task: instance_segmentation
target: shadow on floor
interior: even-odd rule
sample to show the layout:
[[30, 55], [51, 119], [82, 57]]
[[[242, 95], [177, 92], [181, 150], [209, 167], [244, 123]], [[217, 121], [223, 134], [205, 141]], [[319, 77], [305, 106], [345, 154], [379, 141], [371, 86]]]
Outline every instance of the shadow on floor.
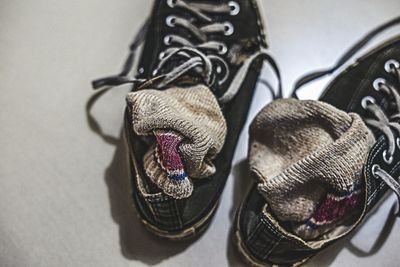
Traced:
[[249, 190], [251, 185], [252, 185], [253, 181], [250, 176], [249, 171], [248, 163], [247, 159], [241, 161], [234, 165], [231, 171], [234, 185], [233, 187], [232, 204], [229, 214], [230, 220], [233, 224], [236, 212], [244, 198]]
[[233, 236], [235, 217], [237, 210], [247, 194], [253, 182], [250, 176], [249, 171], [248, 163], [247, 159], [246, 159], [239, 162], [233, 166], [232, 170], [233, 188], [232, 201], [232, 205], [231, 209], [229, 213], [230, 222], [230, 233], [227, 240], [227, 252], [226, 250], [229, 266], [247, 266], [240, 257], [234, 244], [234, 240]]
[[105, 171], [104, 179], [108, 189], [112, 217], [119, 227], [119, 231], [121, 252], [124, 257], [131, 260], [137, 260], [149, 265], [155, 265], [166, 259], [182, 252], [192, 243], [196, 240], [174, 242], [156, 237], [147, 231], [138, 219], [131, 196], [128, 158], [124, 142], [121, 134], [118, 139], [103, 132], [99, 124], [91, 113], [91, 109], [97, 100], [106, 91], [99, 91], [88, 100], [86, 106], [86, 113], [89, 127], [107, 143], [116, 147], [112, 161]]
[[154, 265], [161, 262], [165, 259], [182, 252], [194, 240], [181, 242], [174, 242], [162, 239], [154, 236], [145, 229], [137, 217], [130, 193], [130, 185], [128, 167], [128, 162], [126, 149], [123, 141], [121, 137], [116, 146], [115, 154], [111, 163], [105, 173], [105, 181], [108, 187], [111, 209], [111, 214], [113, 219], [119, 226], [119, 230], [121, 251], [124, 257], [133, 260], [139, 260], [149, 265]]

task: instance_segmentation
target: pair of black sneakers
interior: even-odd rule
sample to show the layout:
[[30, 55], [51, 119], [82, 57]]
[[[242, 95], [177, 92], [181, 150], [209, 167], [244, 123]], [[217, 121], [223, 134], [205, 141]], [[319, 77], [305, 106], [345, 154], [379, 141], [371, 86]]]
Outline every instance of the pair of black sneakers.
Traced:
[[[151, 16], [131, 45], [129, 55], [120, 74], [93, 81], [93, 88], [109, 87], [129, 83], [133, 84], [132, 92], [147, 90], [168, 90], [172, 87], [189, 88], [196, 85], [204, 85], [214, 94], [226, 122], [227, 130], [223, 147], [212, 160], [215, 169], [212, 175], [204, 179], [193, 179], [193, 191], [189, 197], [177, 198], [164, 192], [148, 176], [144, 167], [144, 157], [149, 148], [149, 136], [143, 137], [136, 133], [131, 108], [127, 108], [125, 114], [125, 136], [129, 153], [133, 202], [140, 219], [149, 230], [159, 236], [174, 240], [179, 240], [193, 237], [207, 228], [215, 212], [230, 170], [233, 156], [239, 135], [244, 125], [263, 62], [267, 61], [275, 72], [279, 82], [273, 98], [282, 98], [279, 69], [266, 51], [267, 47], [261, 16], [255, 0], [215, 1], [163, 0], [155, 1]], [[369, 124], [376, 140], [365, 162], [362, 175], [366, 185], [362, 192], [365, 197], [357, 219], [348, 230], [323, 240], [305, 240], [293, 233], [269, 211], [264, 197], [254, 185], [238, 210], [234, 229], [235, 243], [247, 262], [255, 266], [264, 266], [270, 264], [289, 266], [299, 265], [352, 231], [378, 202], [389, 188], [400, 197], [400, 187], [397, 178], [400, 174], [400, 98], [398, 92], [400, 88], [400, 36], [383, 44], [358, 60], [339, 75], [324, 92], [320, 100], [344, 111], [357, 113]], [[308, 75], [298, 82], [292, 96], [296, 98], [297, 89], [307, 82], [333, 72], [350, 59], [352, 55], [383, 29], [399, 23], [400, 19], [395, 19], [373, 31], [345, 54], [333, 68]], [[135, 52], [143, 42], [143, 49], [135, 77], [130, 76], [133, 67]]]

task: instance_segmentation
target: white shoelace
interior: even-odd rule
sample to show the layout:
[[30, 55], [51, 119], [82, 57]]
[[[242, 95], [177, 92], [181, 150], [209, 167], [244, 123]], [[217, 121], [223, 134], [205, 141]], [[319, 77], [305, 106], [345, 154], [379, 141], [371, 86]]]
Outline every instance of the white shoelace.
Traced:
[[[234, 33], [234, 27], [229, 21], [223, 22], [213, 22], [213, 19], [206, 14], [229, 14], [233, 16], [237, 15], [240, 11], [240, 5], [234, 1], [226, 3], [189, 3], [183, 0], [166, 0], [171, 9], [180, 8], [195, 16], [196, 20], [191, 20], [173, 15], [168, 16], [165, 22], [168, 27], [181, 27], [192, 33], [196, 40], [196, 44], [181, 35], [171, 34], [164, 37], [164, 44], [169, 47], [159, 53], [159, 63], [152, 73], [153, 77], [149, 80], [139, 79], [128, 76], [132, 68], [135, 53], [138, 47], [143, 41], [148, 28], [148, 22], [143, 26], [130, 47], [130, 53], [120, 74], [113, 76], [100, 79], [93, 82], [93, 86], [95, 89], [106, 86], [115, 86], [127, 83], [139, 84], [139, 88], [146, 88], [150, 87], [159, 89], [164, 88], [192, 70], [211, 89], [215, 83], [222, 84], [226, 82], [230, 74], [229, 66], [222, 56], [228, 52], [227, 45], [222, 42], [209, 40], [208, 34], [218, 34], [230, 35]], [[272, 58], [263, 48], [250, 56], [245, 60], [226, 91], [218, 100], [222, 103], [226, 103], [233, 99], [239, 90], [253, 62], [257, 59], [267, 60], [278, 77], [278, 91], [276, 97], [282, 97], [279, 69]], [[197, 27], [198, 21], [201, 21], [203, 26]], [[172, 67], [168, 68], [170, 63]]]
[[[399, 121], [400, 117], [400, 95], [397, 90], [400, 90], [400, 88], [395, 89], [400, 85], [400, 63], [397, 61], [392, 59], [387, 61], [385, 65], [385, 70], [396, 78], [396, 82], [392, 84], [382, 78], [375, 79], [373, 86], [378, 92], [382, 92], [387, 96], [392, 98], [395, 105], [395, 113], [388, 118], [380, 106], [375, 103], [375, 99], [370, 96], [366, 96], [361, 100], [362, 107], [370, 112], [374, 118], [366, 118], [365, 121], [369, 126], [379, 130], [385, 137], [387, 148], [382, 155], [383, 159], [387, 164], [391, 164], [394, 158], [393, 158], [396, 148], [400, 150], [400, 125]], [[399, 205], [400, 201], [400, 185], [398, 181], [377, 164], [372, 165], [372, 172], [375, 177], [382, 179], [397, 196]], [[393, 128], [397, 134], [397, 138], [392, 130]], [[396, 215], [400, 215], [399, 210], [398, 210]]]

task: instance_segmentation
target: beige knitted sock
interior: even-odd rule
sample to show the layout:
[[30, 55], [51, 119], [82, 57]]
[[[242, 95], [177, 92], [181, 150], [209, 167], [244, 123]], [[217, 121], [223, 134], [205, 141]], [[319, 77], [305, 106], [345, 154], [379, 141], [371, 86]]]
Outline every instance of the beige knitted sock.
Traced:
[[328, 104], [317, 101], [303, 101], [292, 99], [280, 99], [266, 106], [257, 116], [251, 124], [250, 135], [251, 142], [249, 156], [250, 170], [260, 179], [259, 188], [277, 219], [292, 224], [292, 231], [304, 239], [313, 239], [352, 219], [360, 209], [363, 200], [362, 191], [363, 183], [362, 174], [363, 166], [370, 148], [374, 142], [374, 137], [357, 114], [343, 112]]
[[225, 120], [215, 97], [205, 85], [198, 85], [185, 88], [176, 87], [163, 90], [145, 90], [129, 93], [127, 97], [127, 101], [131, 111], [134, 131], [139, 135], [153, 135], [157, 138], [144, 157], [144, 169], [151, 180], [168, 195], [179, 199], [189, 197], [194, 189], [190, 178], [202, 178], [210, 176], [216, 171], [212, 161], [221, 150], [225, 140], [227, 129]]

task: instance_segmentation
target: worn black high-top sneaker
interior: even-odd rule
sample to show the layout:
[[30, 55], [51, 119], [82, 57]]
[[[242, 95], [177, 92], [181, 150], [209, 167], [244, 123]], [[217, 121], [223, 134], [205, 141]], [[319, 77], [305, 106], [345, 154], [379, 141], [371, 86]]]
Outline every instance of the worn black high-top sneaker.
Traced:
[[[155, 0], [151, 16], [130, 47], [130, 53], [120, 74], [94, 81], [92, 85], [96, 88], [132, 83], [133, 87], [127, 98], [127, 107], [125, 115], [125, 132], [131, 167], [132, 195], [139, 217], [148, 229], [159, 236], [171, 239], [180, 239], [192, 236], [205, 229], [215, 212], [230, 169], [235, 147], [246, 117], [263, 61], [268, 61], [279, 77], [277, 66], [272, 59], [265, 51], [266, 45], [260, 13], [255, 0], [218, 1], [212, 0]], [[138, 65], [136, 77], [129, 77], [132, 68], [135, 51], [143, 40], [145, 44]]]
[[[235, 229], [236, 244], [247, 262], [254, 266], [298, 266], [340, 239], [348, 235], [356, 228], [378, 203], [390, 188], [400, 200], [400, 186], [398, 177], [400, 176], [400, 35], [381, 45], [357, 60], [335, 78], [323, 93], [319, 101], [280, 100], [267, 106], [256, 118], [251, 127], [250, 168], [253, 175], [258, 181], [258, 185], [253, 186], [237, 213]], [[332, 73], [346, 62], [372, 38], [386, 28], [400, 23], [399, 17], [374, 30], [349, 50], [332, 68], [310, 74], [299, 80], [292, 96], [297, 99], [296, 90], [304, 84], [319, 77]], [[398, 214], [398, 205], [394, 205], [392, 209], [393, 214]], [[392, 226], [394, 215], [388, 221]], [[271, 120], [275, 126], [271, 127]]]

